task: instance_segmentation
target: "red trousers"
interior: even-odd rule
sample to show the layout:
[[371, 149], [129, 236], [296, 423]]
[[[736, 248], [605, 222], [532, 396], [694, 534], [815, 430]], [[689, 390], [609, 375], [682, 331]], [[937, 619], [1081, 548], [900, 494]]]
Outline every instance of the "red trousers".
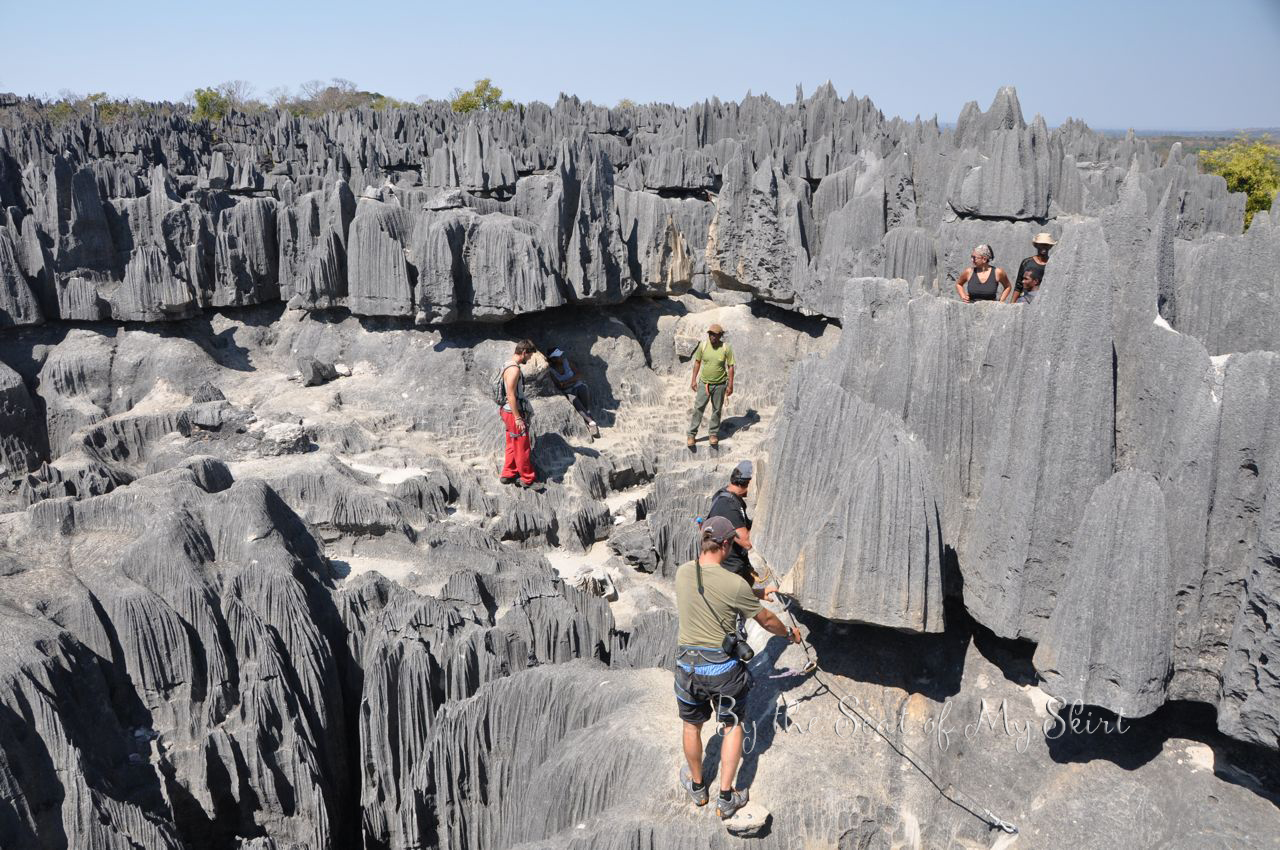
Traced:
[[515, 417], [512, 412], [500, 408], [500, 414], [503, 421], [506, 436], [502, 477], [507, 478], [519, 477], [524, 483], [529, 484], [535, 482], [536, 476], [531, 459], [530, 437], [527, 429], [522, 433], [517, 435]]

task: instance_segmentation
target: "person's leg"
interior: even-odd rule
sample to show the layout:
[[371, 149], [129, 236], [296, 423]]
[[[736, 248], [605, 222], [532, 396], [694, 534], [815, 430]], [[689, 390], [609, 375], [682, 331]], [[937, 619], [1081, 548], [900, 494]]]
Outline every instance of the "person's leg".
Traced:
[[513, 435], [515, 428], [513, 415], [508, 411], [500, 409], [500, 415], [503, 423], [505, 439], [504, 448], [504, 461], [501, 476], [505, 478], [514, 478], [518, 476], [519, 472], [517, 465], [515, 447]]
[[709, 398], [705, 384], [698, 381], [689, 429], [687, 434], [689, 438], [696, 438]]
[[722, 793], [732, 791], [737, 770], [741, 761], [744, 738], [743, 725], [747, 718], [748, 711], [747, 698], [751, 683], [750, 673], [744, 664], [740, 666], [718, 689], [713, 701], [718, 721], [723, 727], [723, 737], [720, 764], [720, 788]]
[[515, 467], [522, 481], [526, 484], [532, 484], [536, 479], [536, 473], [533, 466], [531, 456], [531, 437], [527, 430], [526, 432], [512, 440]]
[[718, 438], [721, 421], [722, 412], [727, 384], [720, 384], [711, 386], [710, 392], [711, 414], [710, 422], [708, 428], [709, 434]]
[[702, 785], [702, 766], [703, 750], [701, 734], [702, 730], [702, 722], [695, 723], [685, 720], [683, 724], [683, 749], [692, 780], [695, 784]]
[[720, 766], [720, 791], [729, 791], [733, 789], [737, 770], [741, 760], [744, 736], [743, 728], [741, 722], [737, 722], [733, 726], [726, 728], [723, 736]]

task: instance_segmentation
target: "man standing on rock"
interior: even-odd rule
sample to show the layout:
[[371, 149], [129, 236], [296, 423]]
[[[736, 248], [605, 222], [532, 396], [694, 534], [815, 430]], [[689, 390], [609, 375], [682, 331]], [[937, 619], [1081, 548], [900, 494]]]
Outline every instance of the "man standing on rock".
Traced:
[[690, 388], [696, 392], [687, 439], [688, 449], [694, 449], [706, 406], [710, 402], [712, 410], [709, 426], [709, 445], [714, 448], [718, 446], [722, 409], [726, 398], [732, 395], [735, 371], [734, 356], [732, 346], [723, 341], [724, 329], [719, 323], [713, 323], [708, 329], [708, 339], [700, 342], [693, 355], [694, 365]]
[[506, 400], [501, 403], [500, 412], [506, 434], [503, 469], [501, 475], [501, 482], [529, 488], [536, 486], [536, 474], [532, 463], [529, 427], [528, 422], [531, 413], [524, 391], [524, 378], [520, 367], [527, 363], [536, 349], [532, 341], [525, 339], [516, 342], [513, 356], [502, 369], [500, 376], [501, 387], [500, 396]]
[[678, 711], [683, 723], [683, 749], [687, 764], [680, 770], [680, 783], [698, 807], [708, 803], [708, 784], [702, 775], [702, 728], [715, 706], [718, 722], [725, 727], [720, 764], [720, 793], [716, 808], [722, 820], [730, 817], [748, 803], [748, 790], [733, 787], [742, 752], [744, 731], [740, 722], [746, 715], [746, 698], [752, 681], [738, 643], [746, 644], [736, 629], [736, 617], [753, 618], [767, 631], [800, 643], [799, 631], [785, 627], [775, 614], [764, 608], [746, 583], [722, 566], [737, 533], [730, 521], [717, 515], [703, 522], [699, 557], [678, 567], [674, 578], [679, 622], [675, 689]]
[[1038, 290], [1042, 282], [1051, 249], [1056, 243], [1048, 232], [1041, 232], [1033, 238], [1032, 243], [1037, 253], [1033, 256], [1025, 258], [1020, 265], [1015, 280], [1009, 303], [1016, 303], [1021, 299], [1030, 300], [1027, 295]]
[[719, 490], [712, 496], [706, 518], [723, 517], [735, 528], [735, 537], [722, 564], [724, 568], [741, 576], [754, 590], [757, 597], [769, 599], [776, 588], [762, 586], [756, 589], [757, 577], [749, 558], [749, 551], [753, 548], [750, 533], [752, 522], [747, 512], [745, 500], [753, 477], [753, 466], [751, 460], [743, 460], [731, 471], [729, 485]]

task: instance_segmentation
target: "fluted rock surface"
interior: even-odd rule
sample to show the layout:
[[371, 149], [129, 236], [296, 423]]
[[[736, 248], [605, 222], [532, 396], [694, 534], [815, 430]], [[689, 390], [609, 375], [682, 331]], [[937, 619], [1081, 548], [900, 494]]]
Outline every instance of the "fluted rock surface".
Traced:
[[1266, 214], [1259, 214], [1248, 232], [1240, 236], [1221, 236], [1202, 242], [1177, 242], [1176, 282], [1174, 286], [1171, 325], [1201, 340], [1211, 355], [1262, 350], [1280, 350], [1280, 228], [1273, 225]]
[[[321, 588], [328, 580], [314, 540], [267, 487], [247, 481], [209, 494], [188, 469], [148, 477], [122, 491], [84, 500], [58, 499], [39, 502], [26, 512], [17, 534], [64, 544], [39, 561], [9, 569], [2, 581], [5, 596], [29, 599], [44, 613], [24, 612], [18, 618], [40, 623], [77, 659], [74, 666], [101, 669], [112, 684], [100, 685], [102, 673], [89, 672], [53, 689], [81, 707], [59, 712], [41, 711], [31, 731], [47, 742], [79, 739], [79, 745], [50, 753], [49, 769], [77, 778], [85, 776], [80, 759], [120, 759], [136, 777], [122, 785], [116, 767], [98, 792], [69, 794], [61, 817], [63, 834], [87, 841], [94, 804], [123, 812], [120, 830], [143, 846], [207, 845], [263, 829], [283, 846], [332, 847], [345, 841], [340, 812], [346, 788], [342, 696], [335, 688], [334, 616]], [[20, 799], [48, 799], [50, 774], [24, 770], [7, 778]], [[129, 809], [140, 799], [150, 799], [145, 816]], [[112, 699], [93, 696], [104, 686], [116, 692]], [[57, 734], [49, 723], [78, 725]], [[6, 753], [10, 765], [22, 763], [21, 753]]]
[[42, 454], [43, 430], [37, 426], [37, 412], [29, 392], [21, 377], [5, 364], [0, 363], [0, 465], [4, 469], [3, 476], [11, 478], [18, 477], [37, 465]]
[[[833, 620], [875, 624], [919, 632], [942, 631], [942, 546], [940, 494], [932, 478], [934, 465], [923, 446], [887, 413], [823, 377], [797, 380], [784, 407], [788, 412], [772, 453], [766, 510], [771, 533], [764, 551], [772, 564], [794, 570], [793, 592], [806, 609]], [[835, 451], [828, 428], [836, 422], [844, 435]], [[811, 474], [795, 474], [798, 469], [811, 469]]]
[[976, 617], [1002, 636], [1037, 639], [1053, 607], [1078, 524], [1091, 491], [1111, 475], [1114, 453], [1114, 359], [1111, 326], [1111, 270], [1109, 252], [1097, 225], [1084, 225], [1067, 233], [1045, 278], [1045, 291], [1032, 312], [1022, 314], [1020, 351], [1012, 363], [992, 420], [990, 455], [985, 466], [981, 495], [960, 553], [965, 572], [966, 605]]
[[1091, 705], [1099, 705], [1131, 717], [1146, 715], [1163, 704], [1171, 667], [1173, 619], [1172, 566], [1163, 493], [1148, 474], [1123, 471], [1095, 490], [1075, 535], [1077, 540], [1050, 620], [1036, 650], [1035, 664], [1049, 692], [1068, 703], [1080, 700]]
[[[970, 304], [913, 291], [903, 281], [850, 280], [843, 302], [843, 332], [836, 350], [792, 379], [798, 386], [827, 381], [898, 418], [906, 435], [919, 438], [937, 488], [943, 546], [954, 550], [967, 612], [998, 634], [1046, 643], [1038, 657], [1058, 689], [1127, 713], [1149, 713], [1166, 700], [1191, 699], [1217, 706], [1220, 728], [1242, 739], [1274, 745], [1274, 653], [1258, 624], [1270, 620], [1275, 572], [1265, 526], [1274, 466], [1272, 351], [1211, 358], [1199, 340], [1156, 319], [1159, 302], [1170, 281], [1171, 213], [1166, 194], [1148, 220], [1104, 230], [1091, 221], [1067, 225], [1037, 302], [1028, 307]], [[776, 569], [789, 570], [799, 545], [777, 539], [816, 537], [820, 524], [797, 506], [810, 482], [825, 482], [826, 503], [850, 483], [825, 477], [858, 450], [858, 440], [833, 440], [830, 404], [842, 403], [840, 393], [794, 391], [774, 439], [757, 534]], [[1143, 604], [1159, 601], [1143, 641], [1132, 640], [1118, 624], [1127, 618], [1100, 614], [1116, 599], [1083, 599], [1080, 587], [1110, 587], [1119, 564], [1130, 560], [1119, 539], [1105, 552], [1081, 525], [1091, 496], [1116, 473], [1145, 474], [1162, 497], [1129, 500], [1142, 507], [1148, 554], [1163, 539], [1168, 561], [1143, 579]], [[1089, 647], [1109, 655], [1116, 683], [1103, 688], [1107, 673], [1089, 667], [1078, 641], [1060, 653], [1067, 625], [1086, 618], [1092, 616]], [[814, 449], [798, 457], [790, 446], [809, 421], [825, 423], [811, 437]], [[825, 588], [805, 605], [834, 611], [840, 588]], [[1137, 214], [1137, 184], [1131, 181], [1119, 203]], [[846, 570], [866, 560], [845, 555]]]
[[[607, 110], [569, 98], [481, 115], [459, 115], [440, 102], [409, 110], [359, 110], [309, 119], [278, 113], [238, 115], [210, 127], [182, 115], [56, 126], [39, 120], [9, 127], [0, 139], [7, 176], [0, 189], [0, 325], [37, 323], [43, 319], [172, 321], [209, 309], [282, 300], [307, 311], [345, 307], [365, 316], [416, 316], [421, 322], [499, 321], [569, 303], [615, 304], [630, 296], [729, 286], [805, 312], [839, 318], [847, 278], [880, 275], [946, 283], [967, 263], [968, 235], [956, 251], [956, 233], [998, 221], [1011, 235], [996, 254], [1007, 265], [1029, 253], [1028, 232], [1074, 214], [1097, 214], [1115, 203], [1127, 174], [1151, 211], [1166, 194], [1176, 212], [1174, 229], [1201, 264], [1274, 280], [1274, 264], [1246, 265], [1198, 250], [1241, 231], [1242, 199], [1177, 148], [1160, 162], [1141, 139], [1108, 140], [1075, 121], [1049, 131], [1039, 115], [1027, 122], [1014, 90], [1001, 88], [986, 113], [970, 102], [953, 128], [886, 118], [866, 99], [842, 99], [827, 85], [787, 106], [764, 96], [677, 109], [657, 106]], [[1200, 324], [1247, 321], [1214, 313], [1201, 307]]]

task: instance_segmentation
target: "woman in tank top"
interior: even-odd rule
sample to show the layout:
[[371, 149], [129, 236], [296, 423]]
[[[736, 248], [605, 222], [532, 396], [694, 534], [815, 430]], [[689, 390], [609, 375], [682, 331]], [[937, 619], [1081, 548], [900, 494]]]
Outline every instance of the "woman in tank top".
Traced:
[[994, 255], [989, 245], [983, 244], [975, 247], [971, 254], [973, 266], [964, 270], [957, 280], [955, 285], [958, 296], [962, 302], [1006, 300], [1011, 290], [1011, 284], [1004, 270], [992, 265]]

